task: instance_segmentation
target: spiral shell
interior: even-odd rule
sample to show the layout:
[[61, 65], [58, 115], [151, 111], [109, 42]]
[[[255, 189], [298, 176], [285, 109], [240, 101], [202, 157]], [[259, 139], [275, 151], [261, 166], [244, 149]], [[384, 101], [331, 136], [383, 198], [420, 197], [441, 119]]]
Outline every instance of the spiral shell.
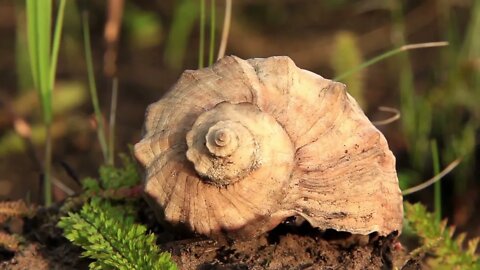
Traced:
[[302, 216], [313, 226], [322, 229], [332, 229], [358, 234], [377, 232], [382, 236], [402, 229], [402, 199], [395, 168], [395, 160], [384, 137], [370, 122], [354, 100], [345, 90], [344, 85], [299, 68], [287, 56], [244, 60], [230, 55], [220, 60], [211, 67], [193, 71], [185, 71], [179, 80], [162, 99], [147, 108], [143, 140], [135, 145], [135, 156], [146, 169], [145, 192], [159, 218], [198, 233], [211, 236], [226, 235], [233, 237], [246, 237], [255, 236], [270, 230], [290, 216]]

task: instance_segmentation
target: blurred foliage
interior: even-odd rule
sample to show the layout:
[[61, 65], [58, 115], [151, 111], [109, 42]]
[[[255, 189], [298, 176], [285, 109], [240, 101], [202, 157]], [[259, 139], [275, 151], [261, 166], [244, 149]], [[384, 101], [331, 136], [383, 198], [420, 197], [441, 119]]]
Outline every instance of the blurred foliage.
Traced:
[[[431, 109], [430, 105], [424, 97], [417, 95], [414, 86], [412, 66], [409, 57], [408, 52], [395, 57], [395, 69], [399, 69], [400, 110], [402, 115], [402, 126], [405, 137], [409, 144], [409, 152], [414, 168], [423, 172], [428, 165], [429, 143], [429, 139], [431, 127]], [[393, 26], [392, 33], [394, 45], [398, 47], [406, 44], [404, 34], [405, 30], [402, 1], [389, 0]]]
[[[78, 117], [71, 117], [68, 119], [61, 118], [62, 115], [71, 113], [75, 109], [82, 105], [86, 100], [86, 90], [84, 85], [74, 82], [59, 82], [54, 92], [55, 97], [52, 101], [53, 111], [52, 136], [55, 138], [63, 137], [68, 131], [77, 130], [82, 128], [85, 129], [87, 125], [86, 121]], [[18, 97], [13, 102], [13, 109], [19, 116], [33, 118], [38, 112], [39, 102], [35, 92], [30, 91]], [[26, 140], [13, 130], [11, 130], [0, 136], [0, 156], [2, 156], [26, 150]], [[40, 145], [45, 143], [45, 134], [43, 126], [39, 124], [33, 124], [31, 128], [31, 134], [29, 140], [35, 145]]]
[[131, 2], [127, 2], [126, 5], [124, 17], [124, 23], [128, 36], [129, 45], [139, 50], [153, 47], [162, 44], [164, 37], [164, 31], [162, 23], [159, 16], [155, 12], [141, 9], [136, 6]]
[[445, 147], [443, 151], [444, 157], [450, 159], [459, 155], [464, 157], [463, 163], [455, 172], [455, 189], [458, 194], [465, 191], [474, 174], [475, 162], [474, 150], [478, 142], [474, 141], [480, 125], [480, 66], [471, 64], [477, 62], [480, 56], [480, 14], [480, 1], [474, 1], [470, 10], [470, 18], [464, 40], [459, 34], [458, 23], [448, 7], [449, 3], [444, 1], [439, 1], [438, 5], [447, 5], [438, 7], [444, 9], [443, 24], [447, 26], [446, 37], [452, 41], [448, 53], [444, 54], [442, 59], [446, 78], [445, 82], [435, 90], [441, 93], [439, 97], [432, 97], [434, 108], [435, 136], [443, 138]]
[[432, 254], [434, 257], [427, 260], [428, 265], [433, 269], [456, 269], [469, 270], [480, 269], [480, 258], [475, 254], [480, 238], [475, 238], [467, 242], [467, 249], [463, 250], [466, 234], [462, 233], [454, 238], [453, 235], [455, 231], [455, 227], [446, 227], [447, 221], [438, 222], [434, 214], [427, 212], [426, 208], [421, 203], [413, 204], [405, 203], [405, 211], [406, 219], [410, 227], [418, 236], [421, 242], [421, 246], [410, 253], [412, 257], [423, 256], [427, 253]]
[[[480, 75], [478, 67], [473, 69], [469, 64], [477, 58], [480, 48], [477, 48], [480, 39], [480, 35], [472, 33], [480, 33], [480, 24], [478, 19], [480, 12], [480, 2], [476, 0], [472, 9], [466, 37], [462, 40], [459, 33], [458, 22], [454, 21], [455, 17], [448, 13], [450, 9], [444, 7], [444, 25], [449, 28], [445, 38], [451, 45], [443, 51], [450, 51], [443, 54], [440, 73], [444, 76], [437, 85], [433, 85], [427, 93], [419, 93], [415, 87], [413, 71], [408, 54], [398, 56], [395, 60], [395, 69], [399, 69], [400, 104], [402, 116], [402, 127], [405, 138], [408, 144], [408, 153], [410, 157], [410, 164], [415, 171], [424, 172], [430, 166], [429, 157], [430, 153], [428, 141], [432, 138], [436, 138], [440, 143], [442, 164], [446, 164], [459, 157], [463, 157], [463, 162], [454, 172], [455, 180], [455, 188], [458, 193], [463, 192], [473, 177], [474, 169], [474, 150], [477, 143], [475, 137], [479, 127], [480, 119], [479, 114], [480, 94], [479, 87], [475, 83]], [[405, 30], [402, 3], [401, 1], [389, 0], [392, 15], [394, 43], [398, 46], [406, 44], [404, 36]], [[418, 174], [409, 173], [407, 168], [400, 168], [401, 181], [409, 180], [409, 183], [401, 183], [401, 186], [408, 186], [421, 179]], [[438, 5], [450, 5], [444, 1], [438, 1]], [[469, 66], [468, 73], [464, 67]]]
[[[335, 76], [338, 76], [361, 65], [363, 61], [360, 50], [358, 46], [355, 34], [351, 32], [341, 31], [336, 34], [334, 41], [334, 47], [331, 59], [332, 66], [335, 72]], [[348, 86], [347, 88], [348, 92], [353, 96], [361, 107], [365, 109], [366, 104], [364, 100], [364, 81], [363, 79], [364, 71], [359, 71], [347, 77], [342, 81]]]
[[183, 63], [184, 55], [185, 55], [188, 38], [193, 29], [195, 23], [199, 13], [198, 10], [198, 1], [194, 0], [181, 0], [176, 2], [176, 7], [174, 13], [173, 21], [170, 29], [166, 43], [166, 47], [164, 55], [166, 64], [171, 68], [176, 69], [180, 69]]

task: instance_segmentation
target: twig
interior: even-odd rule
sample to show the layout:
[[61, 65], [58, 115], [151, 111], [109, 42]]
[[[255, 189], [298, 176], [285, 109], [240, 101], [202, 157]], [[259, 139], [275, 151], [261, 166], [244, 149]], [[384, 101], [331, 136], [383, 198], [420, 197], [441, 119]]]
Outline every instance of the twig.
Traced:
[[67, 175], [79, 185], [81, 185], [81, 182], [78, 176], [78, 175], [72, 167], [65, 161], [59, 161], [60, 166], [63, 168]]
[[75, 191], [69, 187], [59, 180], [54, 177], [52, 177], [52, 183], [58, 188], [64, 192], [69, 196], [71, 196], [75, 194]]
[[117, 71], [116, 63], [117, 55], [117, 47], [120, 31], [123, 14], [124, 4], [124, 0], [108, 0], [107, 21], [105, 25], [104, 34], [104, 38], [106, 42], [107, 47], [104, 56], [104, 71], [105, 75], [109, 77], [115, 75]]
[[232, 1], [233, 0], [226, 0], [225, 10], [225, 14], [221, 41], [218, 54], [217, 60], [222, 58], [225, 54], [228, 39], [231, 21]]
[[402, 190], [402, 195], [405, 196], [419, 191], [426, 188], [431, 185], [443, 178], [443, 177], [449, 173], [457, 166], [458, 166], [462, 159], [458, 158], [449, 164], [445, 169], [435, 176], [419, 185], [409, 188], [403, 191]]

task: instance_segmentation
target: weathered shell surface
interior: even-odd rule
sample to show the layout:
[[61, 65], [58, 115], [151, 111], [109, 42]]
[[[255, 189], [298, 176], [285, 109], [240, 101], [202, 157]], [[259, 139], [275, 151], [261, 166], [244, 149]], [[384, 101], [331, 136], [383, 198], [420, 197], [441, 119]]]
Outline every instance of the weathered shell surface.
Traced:
[[313, 226], [322, 229], [332, 229], [358, 234], [377, 232], [382, 236], [402, 229], [402, 199], [395, 168], [395, 160], [384, 137], [370, 122], [354, 100], [346, 91], [344, 85], [299, 68], [287, 57], [243, 60], [229, 55], [209, 68], [185, 72], [174, 86], [162, 99], [147, 108], [144, 137], [135, 147], [136, 158], [146, 167], [145, 191], [158, 216], [175, 225], [185, 226], [194, 232], [214, 236], [223, 234], [240, 237], [256, 236], [271, 229], [290, 216], [302, 216]]

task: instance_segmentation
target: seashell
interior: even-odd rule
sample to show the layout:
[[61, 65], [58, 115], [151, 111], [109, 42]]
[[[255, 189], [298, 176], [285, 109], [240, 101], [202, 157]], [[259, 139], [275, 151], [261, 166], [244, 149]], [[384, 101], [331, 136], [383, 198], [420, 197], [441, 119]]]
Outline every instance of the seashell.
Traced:
[[146, 169], [145, 192], [159, 219], [204, 235], [219, 237], [223, 236], [243, 238], [259, 235], [270, 230], [289, 217], [300, 216], [319, 229], [330, 229], [364, 235], [376, 232], [383, 236], [395, 231], [401, 231], [403, 214], [402, 199], [395, 168], [395, 159], [383, 135], [373, 126], [343, 85], [297, 67], [289, 57], [276, 57], [243, 60], [233, 55], [221, 59], [211, 67], [193, 71], [185, 71], [179, 80], [165, 96], [147, 108], [143, 139], [135, 145], [135, 156]]

